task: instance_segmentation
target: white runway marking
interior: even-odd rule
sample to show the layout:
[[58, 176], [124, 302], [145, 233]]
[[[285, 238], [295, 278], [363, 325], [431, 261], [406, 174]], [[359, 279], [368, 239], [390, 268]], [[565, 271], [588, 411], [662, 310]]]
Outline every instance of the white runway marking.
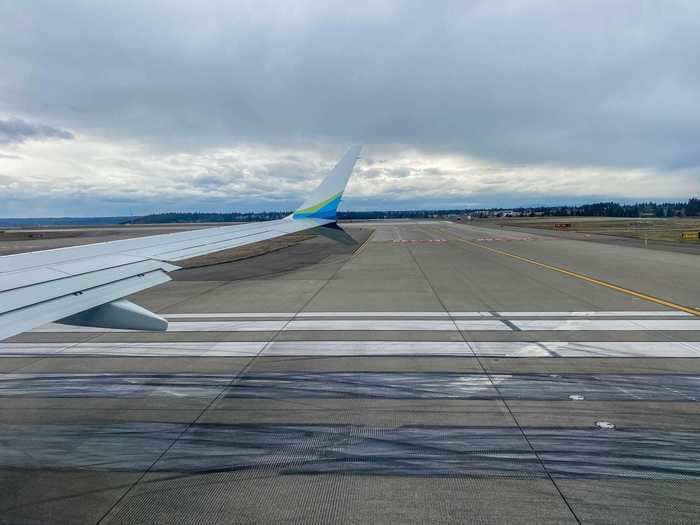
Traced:
[[543, 348], [540, 344], [532, 342], [470, 342], [469, 344], [475, 355], [482, 356], [526, 357], [554, 357], [554, 354]]
[[658, 330], [669, 331], [700, 330], [700, 320], [695, 319], [681, 320], [616, 320], [579, 319], [575, 320], [512, 320], [513, 325], [524, 331], [561, 331], [565, 330], [574, 331], [588, 331], [592, 330], [611, 331], [629, 331]]
[[359, 311], [349, 312], [313, 312], [287, 313], [190, 313], [162, 314], [166, 319], [201, 318], [259, 318], [263, 319], [268, 318], [305, 318], [309, 317], [318, 318], [344, 318], [367, 317], [394, 317], [407, 318], [426, 317], [449, 318], [450, 316], [459, 317], [492, 317], [491, 312], [453, 312], [435, 311], [399, 312], [391, 311], [383, 312], [375, 311], [371, 312]]
[[528, 357], [690, 357], [695, 358], [700, 357], [700, 343], [692, 342], [544, 342], [540, 343], [526, 342], [469, 342], [470, 346], [476, 355], [483, 356]]
[[449, 356], [458, 357], [483, 356], [506, 357], [675, 357], [700, 358], [700, 342], [481, 342], [391, 341], [262, 341], [258, 342], [226, 342], [108, 343], [0, 343], [0, 357], [33, 356], [134, 357], [231, 357], [278, 356], [320, 357], [329, 356]]
[[317, 317], [321, 318], [328, 317], [338, 318], [369, 317], [395, 317], [406, 318], [431, 317], [448, 318], [452, 316], [457, 317], [490, 317], [493, 315], [489, 312], [446, 312], [442, 311], [420, 312], [373, 312], [300, 312], [296, 317]]
[[455, 320], [454, 322], [461, 331], [465, 331], [500, 330], [512, 330], [509, 326], [502, 322], [497, 320], [472, 321], [460, 320]]
[[337, 320], [333, 321], [315, 320], [309, 321], [291, 321], [285, 330], [357, 330], [425, 331], [455, 331], [455, 324], [462, 330], [511, 330], [508, 326], [499, 321], [492, 320], [462, 321], [455, 321], [395, 320]]
[[323, 356], [419, 355], [473, 356], [473, 353], [465, 342], [379, 341], [291, 341], [276, 342], [262, 341], [264, 342], [150, 343], [81, 343], [77, 344], [61, 343], [12, 343], [0, 344], [0, 357], [19, 356], [58, 356], [147, 357], [224, 357], [255, 356], [269, 344], [263, 355], [268, 356], [302, 356], [306, 357]]
[[[265, 321], [210, 321], [188, 322], [171, 322], [168, 327], [167, 332], [217, 332], [296, 331], [306, 330], [319, 331], [457, 331], [455, 324], [462, 330], [511, 330], [506, 324], [496, 320], [458, 320], [454, 322], [450, 320], [419, 320], [415, 319], [389, 320], [342, 320], [331, 319], [325, 320]], [[32, 331], [37, 332], [126, 332], [126, 330], [73, 326], [57, 324], [49, 324]]]
[[686, 312], [671, 310], [665, 310], [663, 311], [573, 311], [551, 312], [497, 312], [500, 316], [508, 318], [515, 317], [629, 317], [664, 316], [662, 317], [670, 316], [674, 317], [679, 316], [694, 317]]
[[105, 357], [244, 357], [257, 355], [265, 346], [268, 342], [200, 342], [196, 343], [172, 342], [170, 343], [41, 343], [10, 343], [0, 344], [0, 356], [62, 356]]
[[[700, 320], [681, 312], [621, 312], [517, 312], [502, 312], [513, 320], [506, 324], [505, 319], [495, 318], [488, 312], [303, 312], [298, 314], [286, 313], [196, 313], [165, 314], [172, 319], [168, 328], [168, 332], [267, 332], [308, 330], [315, 331], [511, 331], [513, 326], [522, 331], [667, 331], [700, 330]], [[72, 326], [53, 323], [37, 328], [33, 332], [129, 332], [125, 330]], [[541, 319], [546, 315], [550, 316], [571, 317], [568, 319]], [[652, 319], [648, 317], [671, 315], [674, 319]], [[608, 316], [625, 317], [621, 319], [599, 319]], [[532, 316], [538, 319], [520, 319]]]
[[439, 356], [461, 356], [470, 357], [474, 355], [468, 345], [463, 342], [434, 342], [412, 341], [285, 341], [281, 342], [275, 342], [264, 352], [264, 356], [374, 356], [405, 355], [418, 356], [422, 355]]
[[[281, 319], [304, 318], [310, 317], [317, 318], [395, 317], [404, 318], [429, 317], [443, 318], [458, 317], [493, 317], [493, 313], [486, 311], [377, 311], [330, 311], [328, 312], [301, 312], [297, 313], [289, 312], [220, 312], [198, 313], [183, 313], [161, 314], [168, 319], [221, 319], [225, 318], [238, 319]], [[665, 310], [663, 311], [563, 311], [541, 312], [498, 312], [499, 316], [506, 318], [533, 317], [627, 317], [634, 318], [657, 317], [693, 317], [690, 313], [677, 311]]]
[[482, 311], [478, 312], [449, 312], [450, 317], [493, 317], [493, 313]]
[[[168, 327], [167, 332], [236, 332], [259, 331], [270, 331], [275, 332], [281, 330], [287, 322], [282, 320], [278, 321], [212, 321], [190, 322], [171, 322]], [[131, 332], [134, 331], [102, 328], [85, 327], [56, 324], [49, 324], [34, 330], [34, 332]]]
[[210, 318], [260, 318], [264, 319], [269, 318], [292, 318], [297, 314], [293, 313], [239, 313], [185, 313], [163, 314], [162, 317], [169, 319], [176, 319], [189, 318], [196, 319], [201, 318], [205, 319]]

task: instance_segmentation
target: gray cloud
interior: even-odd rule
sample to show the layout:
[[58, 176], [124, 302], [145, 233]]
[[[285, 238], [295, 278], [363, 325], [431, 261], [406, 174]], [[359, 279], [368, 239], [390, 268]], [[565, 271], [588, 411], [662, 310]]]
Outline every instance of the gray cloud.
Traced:
[[[22, 143], [29, 140], [54, 140], [58, 139], [65, 140], [69, 140], [74, 138], [73, 134], [65, 130], [45, 125], [30, 123], [17, 118], [13, 118], [5, 120], [0, 119], [0, 144], [15, 144]], [[19, 158], [15, 156], [0, 155], [4, 158]]]
[[[72, 203], [85, 215], [142, 213], [168, 211], [289, 210], [297, 206], [338, 158], [334, 155], [319, 156], [317, 151], [297, 150], [293, 157], [283, 148], [254, 146], [211, 150], [200, 153], [156, 155], [141, 150], [108, 144], [74, 141], [60, 147], [40, 143], [24, 149], [37, 152], [19, 163], [7, 163], [0, 177], [0, 213], [36, 215], [41, 209], [56, 209], [59, 215]], [[646, 200], [651, 196], [672, 200], [687, 198], [689, 188], [700, 189], [691, 171], [677, 170], [661, 178], [652, 170], [625, 170], [605, 168], [569, 168], [504, 164], [448, 155], [426, 155], [415, 150], [375, 156], [376, 146], [368, 146], [351, 179], [345, 199], [351, 209], [391, 209], [481, 206], [512, 206], [530, 204], [579, 202], [583, 199], [631, 199]]]
[[[620, 182], [611, 190], [604, 188], [612, 170], [646, 170], [644, 197], [653, 197], [668, 186], [664, 197], [697, 190], [700, 183], [700, 52], [700, 3], [692, 1], [604, 0], [571, 3], [554, 0], [450, 0], [438, 3], [388, 0], [357, 3], [299, 1], [281, 7], [279, 1], [216, 0], [197, 5], [184, 1], [86, 3], [60, 1], [0, 4], [0, 17], [4, 22], [0, 38], [0, 114], [20, 116], [26, 121], [10, 120], [12, 132], [0, 130], [0, 141], [69, 137], [65, 131], [25, 122], [51, 122], [108, 145], [139, 145], [137, 154], [112, 161], [111, 179], [104, 175], [102, 157], [92, 156], [84, 178], [95, 192], [119, 184], [120, 177], [136, 187], [159, 170], [148, 159], [168, 157], [167, 177], [182, 188], [196, 187], [211, 196], [228, 191], [252, 199], [301, 192], [310, 173], [317, 174], [328, 160], [296, 155], [295, 148], [337, 154], [350, 142], [363, 141], [375, 148], [358, 198], [369, 199], [372, 187], [386, 199], [410, 197], [422, 177], [427, 188], [433, 183], [451, 200], [473, 181], [473, 191], [503, 196], [507, 190], [524, 195], [582, 196], [582, 187], [591, 186], [590, 195], [642, 195], [642, 190]], [[221, 158], [198, 170], [207, 151], [238, 147], [247, 143], [287, 150], [286, 155], [250, 168]], [[469, 167], [426, 166], [414, 171], [406, 163], [386, 169], [381, 164], [409, 150], [427, 158], [460, 157], [485, 161], [474, 180]], [[522, 184], [521, 173], [528, 167], [550, 170], [584, 170], [588, 178], [569, 182], [536, 174]], [[32, 131], [18, 132], [16, 122], [25, 123]], [[84, 159], [74, 155], [71, 170]], [[44, 174], [51, 167], [40, 165], [35, 169]]]
[[49, 115], [74, 128], [177, 148], [232, 144], [239, 141], [291, 142], [365, 140], [372, 143], [403, 144], [511, 162], [543, 162], [631, 166], [665, 166], [694, 154], [700, 137], [700, 58], [699, 3], [688, 1], [664, 3], [634, 0], [581, 2], [573, 5], [552, 0], [523, 2], [459, 1], [435, 3], [374, 1], [361, 8], [339, 2], [321, 10], [315, 2], [300, 2], [285, 10], [276, 2], [212, 2], [196, 7], [188, 2], [100, 3], [53, 2], [24, 5], [5, 3], [0, 15], [6, 22], [0, 41], [4, 51], [0, 62], [8, 78], [1, 87], [7, 109], [21, 109], [23, 114]]

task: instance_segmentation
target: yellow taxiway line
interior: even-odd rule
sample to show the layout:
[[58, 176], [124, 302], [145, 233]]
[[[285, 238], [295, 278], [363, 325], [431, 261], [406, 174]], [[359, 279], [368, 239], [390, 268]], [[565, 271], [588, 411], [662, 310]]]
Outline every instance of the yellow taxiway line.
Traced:
[[689, 307], [620, 286], [583, 274], [541, 262], [518, 255], [497, 249], [478, 243], [467, 240], [452, 234], [447, 234], [451, 237], [463, 243], [518, 260], [525, 262], [553, 271], [617, 291], [637, 298], [700, 317], [700, 310]]

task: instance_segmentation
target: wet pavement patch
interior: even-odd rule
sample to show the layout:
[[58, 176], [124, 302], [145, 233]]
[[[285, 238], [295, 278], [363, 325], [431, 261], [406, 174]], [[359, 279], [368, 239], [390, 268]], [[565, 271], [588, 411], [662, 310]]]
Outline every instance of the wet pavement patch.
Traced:
[[608, 431], [597, 429], [526, 428], [527, 442], [520, 429], [499, 427], [451, 427], [429, 426], [376, 427], [360, 425], [296, 425], [274, 424], [258, 425], [196, 424], [185, 431], [186, 424], [142, 423], [103, 425], [0, 425], [0, 468], [53, 470], [74, 469], [93, 471], [143, 471], [156, 462], [151, 470], [159, 472], [209, 472], [260, 469], [280, 475], [335, 473], [363, 475], [542, 478], [547, 476], [542, 464], [553, 477], [563, 478], [700, 479], [700, 432]]

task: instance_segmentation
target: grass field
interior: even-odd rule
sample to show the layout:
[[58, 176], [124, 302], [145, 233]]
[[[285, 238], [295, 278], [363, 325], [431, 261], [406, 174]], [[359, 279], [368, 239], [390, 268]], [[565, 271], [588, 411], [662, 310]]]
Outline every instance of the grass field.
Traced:
[[43, 238], [50, 239], [54, 239], [78, 237], [81, 237], [81, 232], [77, 230], [47, 230], [43, 231], [37, 230], [25, 230], [13, 229], [11, 230], [0, 230], [0, 241], [18, 241]]
[[544, 218], [509, 218], [496, 221], [500, 225], [510, 227], [522, 227], [564, 231], [582, 232], [591, 234], [604, 235], [632, 238], [643, 240], [675, 242], [689, 244], [700, 244], [700, 239], [683, 239], [682, 233], [688, 231], [700, 232], [700, 218], [671, 218], [667, 219], [645, 218], [619, 218], [571, 217], [548, 217]]

